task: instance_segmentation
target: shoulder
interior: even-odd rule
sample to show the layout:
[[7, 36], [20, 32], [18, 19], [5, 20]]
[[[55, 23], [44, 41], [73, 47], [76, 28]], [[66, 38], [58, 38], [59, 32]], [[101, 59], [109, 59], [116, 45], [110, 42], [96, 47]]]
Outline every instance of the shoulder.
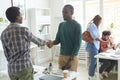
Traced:
[[96, 25], [94, 23], [90, 23], [89, 26], [91, 28], [96, 27]]
[[3, 36], [4, 37], [7, 33], [10, 34], [8, 33], [9, 31], [8, 27], [11, 25], [9, 25], [2, 31], [1, 36], [1, 40]]
[[7, 28], [2, 32], [0, 38], [1, 36], [1, 41], [7, 32]]
[[13, 28], [19, 31], [19, 30], [24, 31], [26, 31], [30, 29], [26, 27], [21, 25], [17, 25], [16, 27], [11, 27]]
[[29, 30], [29, 28], [22, 26], [21, 26], [18, 28], [25, 30]]
[[88, 26], [88, 30], [91, 30], [92, 28], [92, 30], [97, 28], [95, 24], [93, 23], [89, 23]]
[[77, 29], [81, 29], [81, 24], [75, 20], [73, 20], [73, 22], [75, 26]]
[[67, 21], [62, 21], [64, 22], [59, 23], [59, 26], [61, 26], [67, 23], [65, 22]]
[[58, 30], [59, 29], [63, 28], [66, 23], [66, 21], [64, 21], [60, 23], [59, 24]]
[[73, 20], [74, 24], [78, 26], [81, 26], [81, 24], [75, 20]]

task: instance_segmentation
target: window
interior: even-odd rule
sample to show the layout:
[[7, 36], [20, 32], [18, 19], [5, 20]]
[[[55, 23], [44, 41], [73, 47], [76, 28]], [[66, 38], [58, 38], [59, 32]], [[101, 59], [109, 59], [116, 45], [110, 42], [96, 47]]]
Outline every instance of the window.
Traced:
[[93, 19], [95, 15], [99, 14], [99, 0], [90, 0], [86, 1], [86, 27], [88, 23]]
[[104, 14], [104, 29], [110, 30], [112, 33], [112, 37], [116, 40], [118, 40], [114, 42], [117, 42], [119, 40], [120, 40], [118, 37], [119, 35], [120, 37], [120, 32], [119, 34], [120, 28], [120, 7], [119, 3], [120, 5], [120, 0], [104, 0], [104, 6], [103, 4], [104, 8], [104, 12], [103, 10]]
[[[83, 5], [82, 1], [75, 1], [67, 3], [70, 4], [74, 7], [74, 13], [73, 18], [81, 24], [82, 27], [83, 25], [83, 6], [81, 5]], [[82, 28], [84, 28], [83, 26]]]

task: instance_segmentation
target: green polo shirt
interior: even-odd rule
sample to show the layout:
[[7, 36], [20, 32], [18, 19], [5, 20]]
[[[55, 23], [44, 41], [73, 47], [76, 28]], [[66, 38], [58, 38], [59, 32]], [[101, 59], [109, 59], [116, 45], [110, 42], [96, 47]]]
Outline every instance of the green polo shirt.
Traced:
[[57, 31], [56, 39], [54, 41], [54, 45], [56, 45], [60, 43], [61, 44], [60, 53], [61, 54], [66, 56], [70, 56], [71, 54], [78, 55], [78, 51], [79, 51], [82, 40], [82, 33], [81, 26], [77, 21], [73, 20], [69, 22], [65, 21], [59, 24], [58, 33]]

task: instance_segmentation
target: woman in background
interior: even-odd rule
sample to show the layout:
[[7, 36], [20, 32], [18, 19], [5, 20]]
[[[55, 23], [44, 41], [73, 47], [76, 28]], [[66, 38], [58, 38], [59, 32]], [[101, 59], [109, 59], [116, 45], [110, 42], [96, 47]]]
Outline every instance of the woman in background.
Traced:
[[98, 54], [100, 45], [100, 42], [106, 43], [107, 45], [107, 41], [103, 41], [100, 37], [99, 29], [98, 29], [100, 24], [101, 24], [102, 19], [101, 16], [97, 15], [96, 15], [88, 25], [87, 31], [88, 31], [93, 39], [93, 43], [90, 43], [86, 42], [86, 50], [89, 54], [89, 62], [90, 60], [88, 75], [89, 73], [89, 80], [96, 80], [94, 76], [95, 69], [96, 65], [96, 58], [93, 57]]

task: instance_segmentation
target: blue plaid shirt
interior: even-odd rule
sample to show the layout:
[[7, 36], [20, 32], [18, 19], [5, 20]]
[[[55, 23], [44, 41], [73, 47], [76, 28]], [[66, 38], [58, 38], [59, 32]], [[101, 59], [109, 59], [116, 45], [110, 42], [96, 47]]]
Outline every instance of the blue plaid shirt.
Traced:
[[4, 53], [8, 62], [8, 72], [11, 73], [15, 73], [21, 71], [26, 68], [32, 68], [32, 64], [30, 56], [30, 42], [32, 42], [38, 45], [45, 45], [46, 42], [45, 41], [38, 38], [33, 35], [28, 29], [28, 28], [20, 26], [18, 23], [12, 23], [2, 32], [1, 39], [3, 45]]

